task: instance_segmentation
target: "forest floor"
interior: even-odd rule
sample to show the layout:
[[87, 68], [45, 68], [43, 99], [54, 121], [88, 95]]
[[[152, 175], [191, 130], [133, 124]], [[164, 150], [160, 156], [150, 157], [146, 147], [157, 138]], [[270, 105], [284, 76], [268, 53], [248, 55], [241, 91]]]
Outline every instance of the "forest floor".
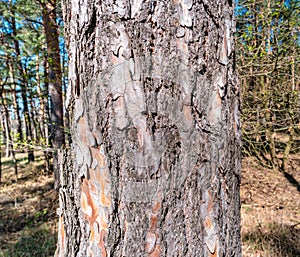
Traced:
[[[252, 158], [248, 157], [243, 160], [241, 191], [241, 216], [243, 247], [243, 257], [290, 257], [300, 256], [300, 156], [291, 156], [290, 167], [286, 174], [271, 171], [262, 167]], [[2, 157], [2, 183], [0, 187], [0, 257], [29, 256], [45, 257], [53, 256], [56, 245], [57, 221], [56, 208], [58, 207], [57, 194], [53, 187], [53, 174], [46, 174], [43, 167], [43, 159], [41, 153], [36, 153], [36, 162], [32, 164], [27, 164], [25, 154], [18, 154], [19, 178], [16, 183], [11, 159]]]
[[293, 257], [300, 256], [300, 155], [291, 155], [288, 169], [285, 173], [277, 172], [264, 168], [252, 157], [244, 158], [242, 165], [241, 200], [242, 204], [241, 209], [242, 241], [243, 239], [243, 256], [248, 257]]
[[9, 158], [2, 158], [2, 182], [0, 186], [0, 257], [48, 257], [53, 256], [56, 247], [57, 225], [57, 221], [56, 208], [58, 207], [57, 192], [53, 190], [54, 184], [53, 174], [45, 174], [43, 157], [41, 152], [35, 152], [35, 162], [28, 164], [26, 154], [17, 154], [19, 173], [18, 180], [16, 183], [13, 167], [13, 161]]

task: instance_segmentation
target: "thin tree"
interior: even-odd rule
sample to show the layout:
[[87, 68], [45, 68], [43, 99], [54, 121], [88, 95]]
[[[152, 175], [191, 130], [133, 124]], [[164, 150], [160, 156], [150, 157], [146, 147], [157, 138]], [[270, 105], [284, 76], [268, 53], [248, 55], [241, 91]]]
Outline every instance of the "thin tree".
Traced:
[[55, 187], [58, 188], [59, 186], [58, 182], [59, 182], [57, 151], [61, 148], [64, 143], [65, 138], [64, 133], [63, 107], [62, 88], [62, 76], [60, 58], [59, 38], [59, 34], [58, 27], [56, 21], [56, 0], [48, 0], [44, 1], [39, 1], [42, 6], [42, 12], [43, 22], [47, 45], [47, 51], [48, 55], [47, 60], [49, 64], [48, 76], [49, 90], [49, 94], [51, 105], [50, 117], [51, 123], [52, 145], [54, 149], [53, 160], [54, 171], [55, 177]]
[[11, 156], [14, 164], [14, 168], [16, 181], [18, 180], [18, 170], [16, 156], [14, 148], [14, 144], [13, 139], [11, 133], [11, 123], [10, 114], [7, 105], [5, 88], [4, 88], [6, 81], [7, 83], [7, 78], [3, 84], [2, 81], [2, 77], [0, 74], [0, 79], [1, 83], [0, 87], [1, 107], [1, 115], [4, 119], [4, 129], [6, 136], [6, 140], [7, 145], [6, 147], [8, 155]]
[[14, 6], [14, 5], [11, 0], [10, 3], [11, 20], [10, 20], [13, 38], [13, 41], [15, 49], [17, 67], [19, 72], [21, 92], [21, 95], [23, 103], [23, 113], [25, 124], [25, 131], [27, 148], [28, 156], [28, 162], [30, 162], [34, 161], [34, 153], [32, 145], [32, 129], [30, 116], [29, 111], [28, 99], [27, 92], [27, 88], [28, 84], [27, 75], [22, 63], [21, 59], [21, 55], [20, 44], [18, 40], [18, 33], [16, 25]]

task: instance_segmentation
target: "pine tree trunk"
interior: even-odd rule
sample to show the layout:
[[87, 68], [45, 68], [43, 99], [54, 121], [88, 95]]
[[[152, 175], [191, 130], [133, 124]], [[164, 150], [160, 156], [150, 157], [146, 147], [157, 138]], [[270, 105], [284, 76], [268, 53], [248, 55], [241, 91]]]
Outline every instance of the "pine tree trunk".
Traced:
[[[0, 139], [0, 185], [2, 182], [2, 142]], [[2, 130], [1, 126], [0, 129]]]
[[[16, 181], [18, 180], [18, 172], [17, 161], [15, 155], [14, 144], [11, 132], [11, 120], [6, 101], [6, 95], [4, 87], [4, 85], [1, 85], [1, 89], [0, 93], [1, 97], [1, 101], [2, 109], [1, 107], [2, 115], [4, 118], [4, 128], [6, 136], [5, 136], [7, 140], [6, 143], [6, 157], [11, 156], [14, 164], [14, 168]], [[0, 77], [1, 79], [1, 75]]]
[[10, 3], [11, 5], [11, 10], [10, 10], [12, 15], [11, 20], [12, 30], [14, 38], [13, 39], [15, 50], [16, 57], [17, 61], [17, 65], [21, 80], [21, 95], [23, 103], [22, 105], [23, 107], [23, 111], [25, 127], [25, 134], [27, 147], [28, 157], [28, 162], [30, 162], [34, 161], [34, 152], [32, 148], [32, 139], [31, 120], [30, 120], [28, 104], [27, 97], [28, 99], [27, 92], [27, 75], [23, 66], [21, 59], [21, 54], [19, 42], [17, 38], [17, 31], [15, 19], [14, 7], [12, 3]]
[[56, 20], [56, 0], [47, 0], [42, 3], [43, 13], [43, 22], [44, 26], [47, 45], [47, 48], [49, 68], [48, 74], [49, 76], [49, 94], [51, 105], [50, 117], [51, 123], [52, 145], [54, 149], [53, 158], [53, 164], [55, 179], [55, 188], [58, 189], [59, 185], [58, 181], [59, 181], [57, 154], [57, 150], [61, 148], [65, 141], [64, 132], [63, 110], [62, 89], [60, 56], [59, 41], [59, 34], [57, 25]]
[[17, 135], [16, 137], [18, 141], [18, 147], [22, 141], [23, 142], [22, 123], [20, 112], [20, 108], [17, 95], [16, 83], [15, 80], [13, 66], [13, 60], [8, 58], [7, 63], [8, 68], [9, 66], [9, 73], [12, 84], [12, 89], [13, 101], [15, 117], [17, 122]]
[[208, 2], [182, 0], [176, 1], [103, 1], [95, 3], [65, 0], [63, 5], [69, 56], [69, 87], [67, 103], [70, 114], [72, 142], [70, 149], [62, 153], [59, 222], [59, 239], [56, 256], [191, 256], [241, 256], [239, 183], [240, 179], [240, 160], [239, 91], [234, 61], [233, 36], [235, 25], [233, 21], [233, 8], [231, 1]]

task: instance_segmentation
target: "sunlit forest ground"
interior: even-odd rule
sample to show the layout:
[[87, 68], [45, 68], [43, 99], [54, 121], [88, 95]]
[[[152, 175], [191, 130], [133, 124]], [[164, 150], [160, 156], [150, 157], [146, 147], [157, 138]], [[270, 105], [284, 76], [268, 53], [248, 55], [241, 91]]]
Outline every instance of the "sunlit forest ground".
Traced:
[[[260, 166], [254, 158], [248, 157], [243, 160], [243, 165], [241, 191], [242, 209], [241, 207], [242, 219], [243, 257], [290, 257], [300, 256], [300, 166], [300, 156], [295, 155], [291, 157], [289, 168], [286, 174], [271, 171]], [[53, 175], [44, 172], [42, 153], [36, 152], [36, 163], [27, 165], [26, 154], [17, 154], [19, 170], [19, 178], [16, 184], [13, 169], [12, 159], [2, 157], [2, 183], [0, 187], [0, 257], [29, 256], [47, 257], [54, 255], [56, 244], [57, 222], [56, 208], [58, 207], [57, 195], [53, 188]]]
[[46, 257], [54, 255], [56, 244], [57, 219], [56, 210], [58, 203], [56, 191], [53, 188], [54, 180], [52, 174], [46, 174], [44, 171], [43, 153], [35, 152], [36, 161], [31, 164], [27, 164], [26, 154], [17, 154], [19, 173], [18, 183], [16, 183], [13, 167], [13, 163], [11, 159], [2, 157], [2, 183], [0, 187], [0, 257], [13, 257], [17, 256], [40, 257]]
[[241, 212], [242, 217], [241, 221], [242, 227], [243, 249], [243, 256], [248, 257], [293, 257], [300, 256], [300, 171], [300, 155], [291, 155], [288, 169], [285, 173], [275, 172], [260, 166], [254, 158], [248, 157], [243, 160], [242, 171], [241, 196], [242, 205]]

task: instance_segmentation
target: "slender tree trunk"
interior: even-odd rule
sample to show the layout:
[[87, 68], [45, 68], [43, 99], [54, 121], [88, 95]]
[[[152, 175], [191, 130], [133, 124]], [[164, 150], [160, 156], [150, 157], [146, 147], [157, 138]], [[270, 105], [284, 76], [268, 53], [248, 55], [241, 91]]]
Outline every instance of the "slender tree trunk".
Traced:
[[15, 156], [14, 145], [13, 139], [11, 135], [11, 128], [10, 115], [7, 107], [6, 98], [4, 87], [4, 85], [1, 85], [1, 97], [2, 111], [2, 115], [4, 118], [4, 129], [6, 134], [7, 142], [6, 148], [7, 150], [7, 154], [6, 152], [7, 157], [10, 156], [12, 157], [14, 165], [15, 174], [16, 182], [18, 179], [18, 172], [17, 161]]
[[0, 141], [0, 185], [2, 182], [2, 141]]
[[33, 101], [33, 97], [30, 97], [29, 100], [30, 111], [29, 112], [30, 116], [30, 120], [32, 135], [32, 142], [35, 143], [36, 143], [39, 137], [38, 133], [37, 122], [37, 114], [35, 109], [36, 109]]
[[9, 72], [12, 85], [13, 104], [14, 106], [15, 115], [17, 123], [17, 134], [16, 139], [18, 140], [18, 144], [21, 142], [23, 142], [22, 123], [21, 117], [20, 114], [20, 109], [17, 94], [16, 85], [13, 68], [13, 64], [11, 59], [8, 59], [7, 64], [7, 65], [9, 68]]
[[44, 152], [45, 159], [46, 171], [49, 172], [50, 170], [50, 160], [52, 155], [50, 151], [49, 150], [52, 145], [51, 146], [51, 142], [49, 139], [49, 127], [50, 121], [49, 102], [48, 103], [49, 95], [49, 91], [48, 72], [48, 64], [47, 57], [45, 54], [43, 62], [44, 74], [44, 82], [43, 97], [44, 105], [45, 125], [44, 130], [45, 128], [45, 140], [46, 148]]
[[59, 239], [56, 256], [146, 256], [150, 257], [165, 256], [241, 256], [240, 227], [240, 205], [239, 194], [240, 172], [239, 91], [234, 61], [233, 36], [235, 25], [233, 21], [233, 8], [231, 1], [171, 1], [90, 1], [66, 0], [63, 4], [69, 55], [69, 93], [66, 100], [71, 119], [72, 148], [62, 154], [62, 165], [60, 199]]
[[[1, 116], [1, 125], [3, 132], [3, 144], [5, 148], [5, 156], [8, 157], [9, 153], [7, 149], [8, 149], [7, 144], [8, 139], [7, 138], [5, 128], [5, 118], [3, 114]], [[1, 113], [3, 113], [3, 109], [1, 109]]]
[[6, 157], [10, 157], [11, 153], [10, 142], [11, 144], [10, 139], [10, 125], [9, 127], [8, 122], [4, 105], [3, 104], [4, 109], [3, 107], [3, 114], [2, 116], [4, 117], [3, 122], [5, 134], [5, 155]]
[[22, 64], [21, 59], [21, 54], [20, 49], [19, 42], [17, 38], [17, 32], [15, 18], [14, 7], [11, 1], [11, 13], [12, 15], [11, 20], [12, 30], [14, 38], [13, 39], [14, 43], [17, 62], [17, 66], [20, 74], [21, 80], [21, 95], [23, 103], [23, 112], [25, 123], [25, 130], [26, 140], [28, 155], [28, 162], [30, 162], [34, 161], [34, 153], [32, 147], [32, 133], [29, 112], [27, 97], [27, 76]]
[[24, 84], [21, 89], [21, 95], [23, 103], [23, 112], [25, 123], [25, 128], [26, 140], [28, 155], [28, 162], [33, 162], [34, 160], [34, 153], [32, 147], [32, 135], [31, 122], [29, 112], [27, 97], [27, 86], [28, 85]]
[[62, 88], [62, 79], [60, 59], [59, 40], [59, 36], [58, 29], [56, 21], [56, 0], [46, 0], [43, 4], [43, 22], [45, 30], [46, 39], [49, 65], [49, 93], [51, 104], [51, 124], [52, 142], [54, 150], [53, 158], [53, 162], [55, 178], [55, 187], [58, 188], [59, 186], [59, 172], [57, 156], [57, 150], [61, 148], [64, 143], [64, 130], [63, 111]]
[[3, 141], [1, 139], [3, 138], [4, 134], [2, 123], [3, 118], [0, 110], [0, 136], [1, 134], [0, 141], [0, 185], [2, 182], [2, 149]]
[[[38, 86], [37, 89], [40, 107], [39, 114], [39, 124], [41, 133], [41, 137], [40, 142], [41, 143], [43, 147], [43, 151], [45, 159], [45, 170], [47, 174], [50, 170], [50, 166], [48, 148], [49, 150], [48, 129], [48, 121], [47, 110], [46, 105], [47, 107], [48, 93], [48, 87], [46, 87], [46, 86], [48, 82], [46, 81], [44, 83], [44, 88], [42, 87], [40, 75], [39, 71], [40, 67], [39, 64], [40, 60], [38, 55], [37, 54], [36, 71], [37, 69], [36, 77]], [[45, 64], [44, 66], [44, 74], [46, 79], [47, 79], [47, 68]]]

